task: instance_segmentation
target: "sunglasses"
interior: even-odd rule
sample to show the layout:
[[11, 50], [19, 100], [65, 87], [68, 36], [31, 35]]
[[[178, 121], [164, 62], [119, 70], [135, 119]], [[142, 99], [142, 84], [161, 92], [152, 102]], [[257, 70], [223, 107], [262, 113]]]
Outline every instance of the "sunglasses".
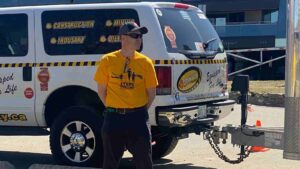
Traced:
[[132, 38], [137, 39], [142, 38], [143, 35], [141, 34], [125, 34], [128, 36]]

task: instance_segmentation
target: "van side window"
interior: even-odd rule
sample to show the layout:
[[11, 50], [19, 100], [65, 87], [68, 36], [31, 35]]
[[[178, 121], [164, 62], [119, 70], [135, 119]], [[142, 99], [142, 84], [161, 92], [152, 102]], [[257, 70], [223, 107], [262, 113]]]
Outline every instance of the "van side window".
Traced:
[[120, 39], [118, 33], [120, 26], [126, 22], [133, 21], [139, 24], [138, 13], [132, 9], [102, 9], [90, 10], [84, 9], [86, 10], [72, 10], [50, 11], [46, 11], [42, 13], [42, 21], [43, 37], [45, 52], [49, 55], [75, 55], [98, 54], [108, 53], [121, 48]]
[[20, 57], [22, 56], [26, 56], [28, 52], [28, 18], [26, 14], [2, 14], [4, 15], [0, 15], [0, 57], [12, 57], [16, 56]]

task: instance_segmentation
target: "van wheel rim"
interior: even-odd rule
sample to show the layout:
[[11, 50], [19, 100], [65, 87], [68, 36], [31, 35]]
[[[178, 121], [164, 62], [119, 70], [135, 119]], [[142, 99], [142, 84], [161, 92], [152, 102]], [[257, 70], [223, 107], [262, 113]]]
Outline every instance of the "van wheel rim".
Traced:
[[90, 126], [85, 123], [81, 121], [73, 121], [69, 123], [63, 128], [63, 129], [60, 136], [60, 141], [61, 149], [64, 154], [67, 158], [73, 162], [79, 163], [84, 162], [91, 158], [91, 157], [95, 150], [96, 144], [96, 140], [95, 135], [93, 131]]

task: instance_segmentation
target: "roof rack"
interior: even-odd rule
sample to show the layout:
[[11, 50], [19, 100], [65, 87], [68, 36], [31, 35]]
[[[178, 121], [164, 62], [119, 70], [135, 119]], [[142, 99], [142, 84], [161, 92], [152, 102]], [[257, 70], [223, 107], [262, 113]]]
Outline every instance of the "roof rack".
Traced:
[[111, 3], [130, 2], [141, 2], [141, 0], [12, 0], [6, 0], [2, 1], [2, 0], [0, 2], [0, 7], [5, 7], [24, 6], [31, 6], [44, 5], [48, 5], [67, 4], [79, 4], [96, 3]]

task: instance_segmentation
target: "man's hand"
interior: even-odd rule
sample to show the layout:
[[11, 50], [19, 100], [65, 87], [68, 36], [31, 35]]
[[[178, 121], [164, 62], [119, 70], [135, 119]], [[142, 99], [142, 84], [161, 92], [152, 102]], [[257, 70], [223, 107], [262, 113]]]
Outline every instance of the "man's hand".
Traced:
[[107, 85], [98, 84], [98, 94], [101, 100], [104, 105], [105, 107], [106, 105], [106, 101], [105, 103], [107, 92]]
[[149, 108], [153, 102], [154, 99], [156, 95], [156, 88], [148, 88], [146, 89], [148, 98], [147, 109], [149, 109]]

